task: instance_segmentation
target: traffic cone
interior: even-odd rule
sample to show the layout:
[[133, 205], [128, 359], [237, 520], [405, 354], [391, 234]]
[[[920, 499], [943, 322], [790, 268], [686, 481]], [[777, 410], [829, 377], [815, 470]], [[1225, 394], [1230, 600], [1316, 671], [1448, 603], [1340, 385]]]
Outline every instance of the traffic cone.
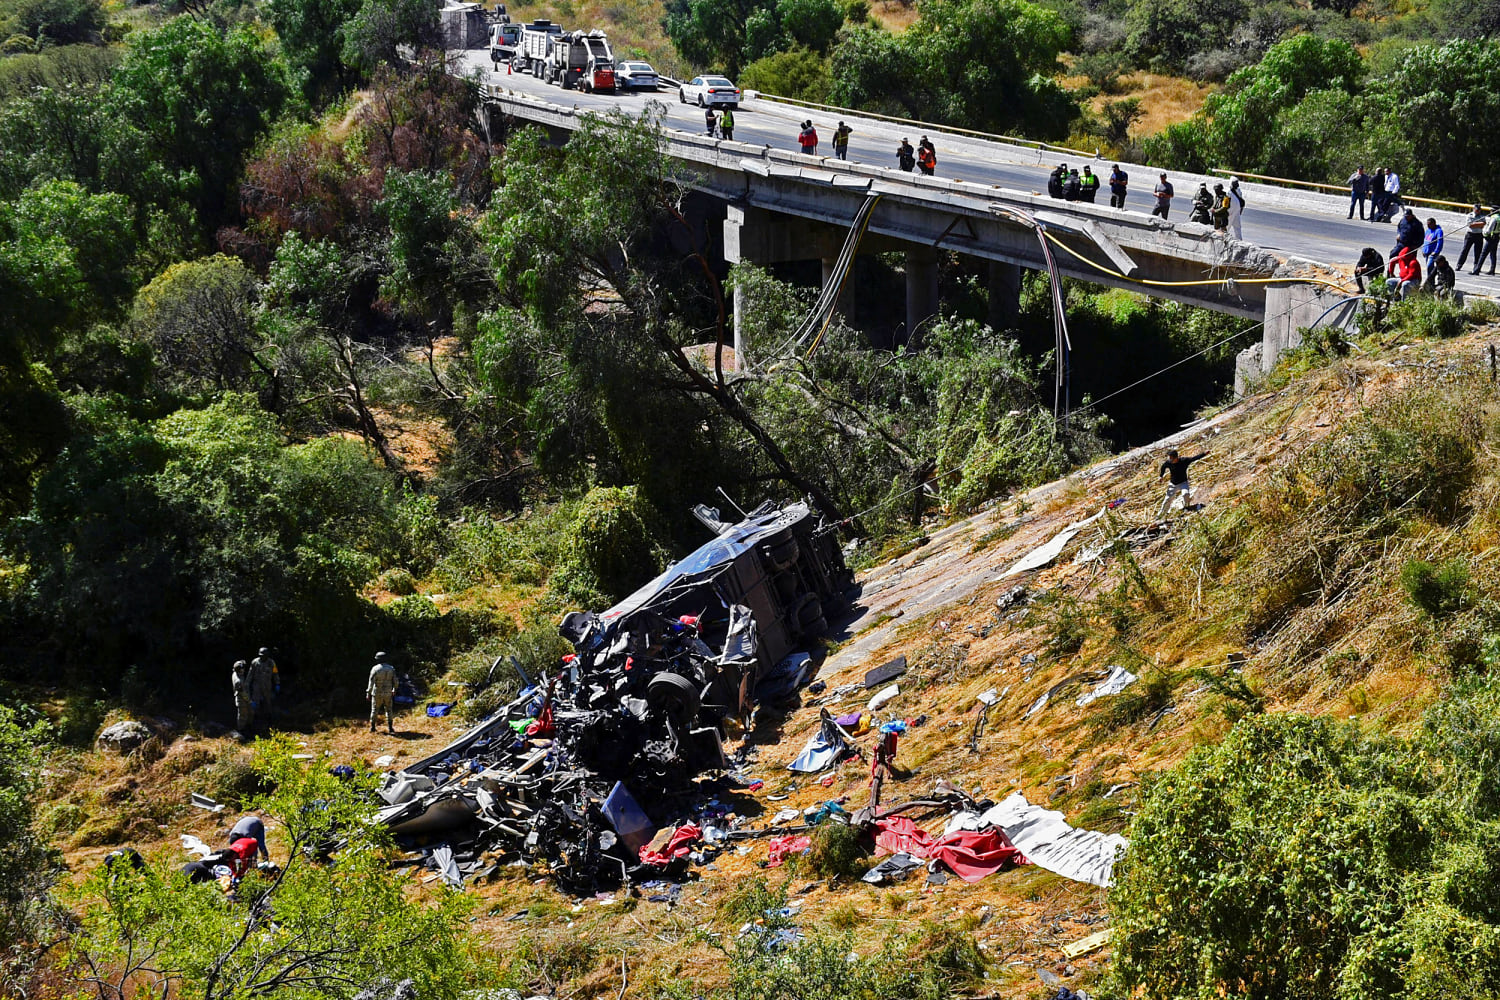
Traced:
[[513, 60], [507, 62], [507, 75], [512, 75], [513, 67]]

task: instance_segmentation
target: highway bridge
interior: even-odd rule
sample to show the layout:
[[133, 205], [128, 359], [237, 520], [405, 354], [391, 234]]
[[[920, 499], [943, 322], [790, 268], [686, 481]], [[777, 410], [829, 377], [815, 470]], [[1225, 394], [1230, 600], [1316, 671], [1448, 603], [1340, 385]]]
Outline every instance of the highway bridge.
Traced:
[[[866, 200], [879, 195], [859, 252], [903, 251], [906, 255], [906, 329], [914, 329], [937, 311], [937, 252], [953, 251], [988, 260], [993, 321], [1003, 323], [1018, 307], [1021, 268], [1047, 268], [1036, 222], [1050, 233], [1053, 262], [1061, 274], [1264, 321], [1262, 342], [1241, 355], [1239, 375], [1247, 378], [1268, 370], [1282, 351], [1298, 342], [1298, 329], [1312, 323], [1351, 326], [1355, 304], [1339, 302], [1353, 292], [1352, 265], [1366, 245], [1388, 253], [1394, 241], [1394, 225], [1346, 220], [1348, 198], [1242, 182], [1247, 201], [1241, 242], [1186, 220], [1199, 182], [1218, 183], [1226, 179], [1169, 172], [1176, 193], [1169, 222], [1150, 216], [1158, 170], [1126, 163], [1132, 188], [1124, 210], [1110, 207], [1106, 188], [1095, 205], [1046, 197], [1046, 177], [1059, 161], [1080, 168], [1086, 162], [1107, 178], [1111, 163], [1061, 151], [838, 111], [819, 111], [764, 97], [750, 98], [737, 110], [734, 142], [706, 137], [702, 109], [678, 103], [675, 89], [646, 94], [585, 94], [493, 68], [485, 49], [451, 53], [455, 72], [476, 79], [482, 87], [486, 127], [496, 132], [518, 121], [536, 123], [561, 135], [579, 126], [583, 115], [616, 109], [639, 115], [653, 99], [663, 104], [670, 154], [690, 166], [694, 186], [722, 205], [722, 251], [726, 260], [764, 264], [820, 258], [826, 280], [840, 280], [835, 264], [849, 227]], [[935, 141], [939, 160], [935, 178], [897, 170], [895, 151], [903, 136], [915, 144], [923, 134]], [[810, 118], [818, 126], [821, 156], [806, 157], [795, 144], [801, 121]], [[1451, 234], [1449, 260], [1457, 260], [1461, 214], [1418, 208], [1421, 217], [1435, 216]], [[1460, 289], [1489, 296], [1500, 292], [1500, 278], [1460, 274]], [[840, 119], [853, 129], [846, 162], [832, 157], [831, 136]]]

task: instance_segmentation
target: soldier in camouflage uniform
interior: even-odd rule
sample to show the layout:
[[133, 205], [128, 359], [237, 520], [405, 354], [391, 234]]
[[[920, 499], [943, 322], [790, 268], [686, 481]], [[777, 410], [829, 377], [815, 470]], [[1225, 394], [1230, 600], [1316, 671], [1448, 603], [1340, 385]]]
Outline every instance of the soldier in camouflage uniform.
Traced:
[[370, 731], [375, 732], [377, 716], [384, 711], [389, 733], [394, 734], [393, 721], [393, 698], [397, 682], [396, 671], [386, 660], [388, 655], [384, 652], [377, 652], [376, 657], [377, 662], [371, 670], [367, 686], [367, 698], [371, 703], [370, 720]]
[[237, 720], [236, 729], [243, 734], [248, 732], [253, 723], [254, 709], [250, 669], [246, 661], [240, 660], [234, 663], [232, 671], [232, 686]]

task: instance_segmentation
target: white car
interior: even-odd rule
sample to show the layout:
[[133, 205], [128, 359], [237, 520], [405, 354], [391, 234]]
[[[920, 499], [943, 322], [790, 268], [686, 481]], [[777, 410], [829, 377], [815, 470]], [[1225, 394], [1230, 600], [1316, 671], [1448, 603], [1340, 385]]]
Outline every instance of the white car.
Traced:
[[658, 74], [650, 64], [642, 61], [622, 61], [617, 65], [616, 72], [617, 86], [622, 90], [628, 89], [635, 90], [639, 89], [656, 90], [659, 84]]
[[742, 92], [727, 78], [720, 76], [701, 76], [679, 86], [679, 99], [681, 103], [693, 103], [701, 107], [719, 105], [737, 109]]

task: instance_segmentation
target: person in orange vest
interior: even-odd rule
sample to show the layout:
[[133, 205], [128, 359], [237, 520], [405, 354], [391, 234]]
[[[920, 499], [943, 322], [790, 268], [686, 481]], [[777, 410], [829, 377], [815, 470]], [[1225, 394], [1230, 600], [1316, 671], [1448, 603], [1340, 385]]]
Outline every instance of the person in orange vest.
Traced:
[[919, 143], [917, 157], [917, 164], [922, 174], [930, 176], [934, 174], [937, 160], [935, 154], [935, 149], [932, 142], [924, 135]]

